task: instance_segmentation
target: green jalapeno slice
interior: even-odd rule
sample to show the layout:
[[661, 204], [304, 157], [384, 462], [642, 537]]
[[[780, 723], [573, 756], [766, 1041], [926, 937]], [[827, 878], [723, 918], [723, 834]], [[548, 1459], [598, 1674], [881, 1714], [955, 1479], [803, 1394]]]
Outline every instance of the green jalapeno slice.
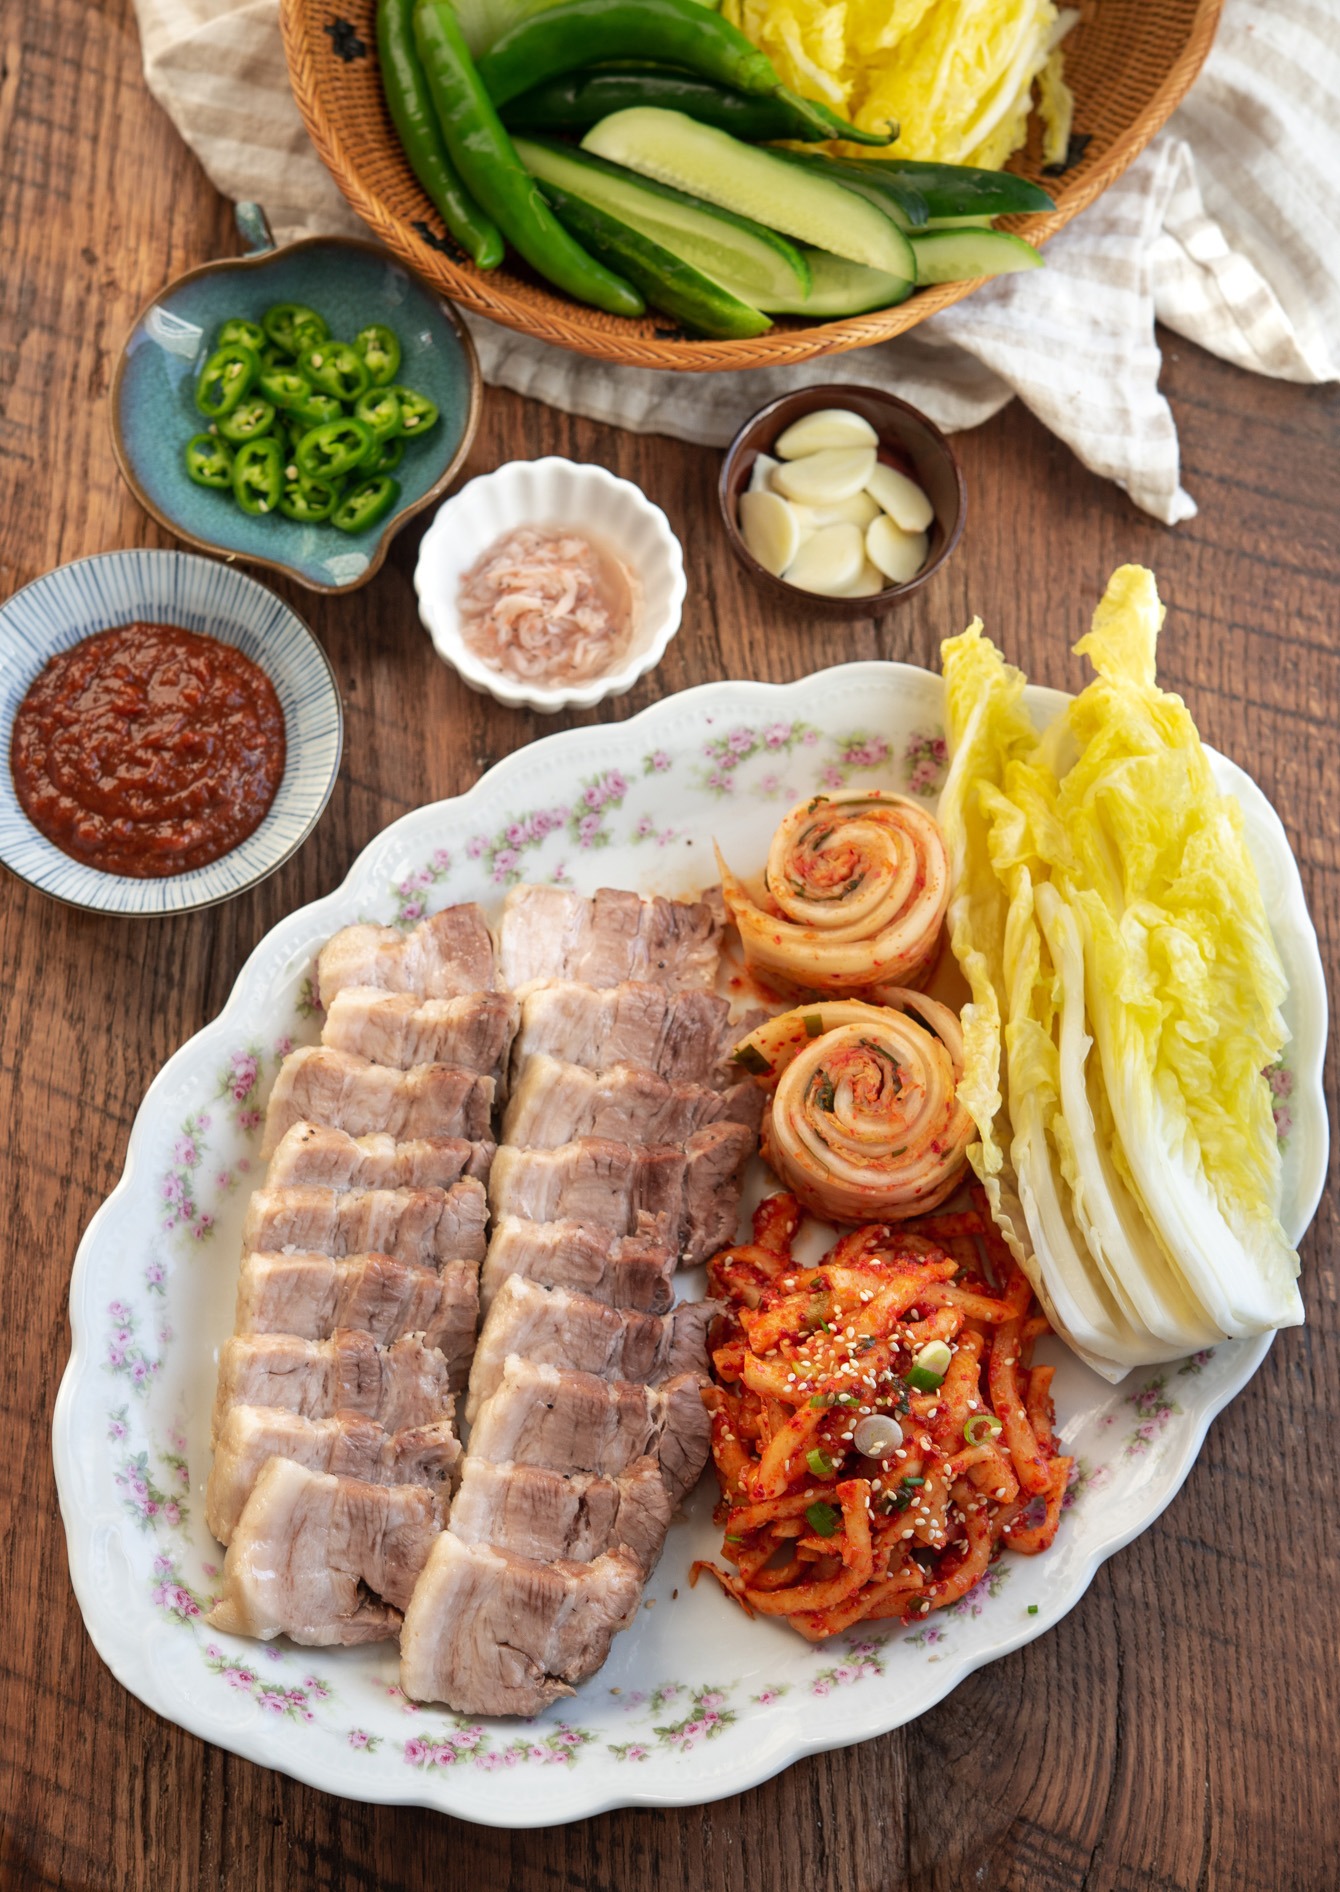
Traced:
[[283, 490], [283, 463], [278, 441], [271, 437], [263, 437], [248, 442], [239, 449], [234, 459], [233, 474], [233, 492], [239, 506], [250, 515], [264, 515], [276, 510]]
[[277, 411], [274, 404], [258, 396], [250, 396], [239, 403], [230, 413], [220, 417], [217, 423], [219, 434], [224, 440], [237, 444], [272, 433]]
[[202, 432], [188, 440], [185, 450], [185, 464], [188, 475], [195, 484], [218, 490], [228, 490], [232, 487], [233, 453], [227, 443], [211, 434]]
[[298, 365], [315, 388], [345, 403], [355, 402], [370, 386], [369, 370], [363, 359], [350, 344], [329, 340], [323, 340], [301, 350]]
[[439, 419], [439, 410], [431, 401], [416, 391], [403, 385], [396, 385], [385, 390], [388, 395], [394, 395], [400, 403], [400, 432], [407, 438], [412, 438], [427, 432]]
[[366, 470], [370, 476], [393, 472], [399, 466], [404, 454], [404, 440], [398, 436], [394, 436], [381, 442], [377, 456], [368, 463]]
[[269, 340], [294, 358], [309, 344], [321, 341], [329, 335], [328, 325], [318, 312], [304, 305], [293, 303], [273, 305], [262, 317], [262, 325]]
[[361, 330], [355, 338], [353, 345], [367, 367], [372, 388], [385, 387], [393, 382], [400, 366], [402, 356], [400, 343], [393, 330], [382, 324], [372, 324]]
[[260, 355], [267, 344], [263, 328], [257, 323], [245, 318], [232, 318], [224, 322], [217, 335], [215, 346], [220, 347], [232, 342], [241, 342]]
[[358, 400], [354, 408], [355, 417], [370, 427], [376, 440], [380, 443], [401, 432], [402, 408], [398, 388], [371, 389]]
[[390, 510], [398, 498], [401, 490], [398, 482], [386, 475], [378, 475], [353, 487], [342, 497], [331, 516], [331, 522], [337, 529], [349, 533], [361, 532], [377, 524]]
[[279, 510], [288, 518], [300, 523], [315, 524], [328, 520], [339, 502], [343, 483], [336, 481], [309, 480], [300, 474], [296, 479], [285, 481], [279, 502]]
[[377, 446], [371, 428], [354, 417], [321, 424], [305, 433], [296, 443], [294, 457], [300, 472], [308, 478], [324, 481], [350, 472], [372, 458]]
[[208, 358], [197, 383], [195, 400], [198, 410], [213, 421], [232, 412], [250, 391], [260, 372], [260, 363], [256, 352], [244, 343], [233, 342], [216, 349]]
[[277, 407], [285, 411], [295, 410], [313, 394], [312, 384], [306, 375], [296, 367], [290, 366], [262, 370], [258, 384], [259, 392]]
[[293, 406], [289, 411], [300, 433], [318, 425], [344, 417], [344, 406], [335, 396], [314, 389], [307, 397]]

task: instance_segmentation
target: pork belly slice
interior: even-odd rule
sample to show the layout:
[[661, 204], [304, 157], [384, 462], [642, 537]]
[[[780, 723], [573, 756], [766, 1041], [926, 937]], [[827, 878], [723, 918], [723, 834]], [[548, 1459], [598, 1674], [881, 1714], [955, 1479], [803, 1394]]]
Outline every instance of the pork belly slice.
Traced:
[[642, 1577], [636, 1561], [620, 1552], [603, 1555], [588, 1564], [538, 1561], [484, 1544], [468, 1544], [444, 1531], [435, 1541], [408, 1608], [401, 1633], [401, 1688], [410, 1699], [442, 1702], [456, 1712], [474, 1715], [533, 1715], [553, 1701], [573, 1693], [573, 1686], [604, 1664], [613, 1636], [633, 1619], [641, 1597]]
[[502, 1138], [507, 1145], [524, 1148], [556, 1148], [587, 1136], [632, 1144], [677, 1144], [707, 1125], [724, 1121], [740, 1122], [757, 1132], [765, 1099], [762, 1091], [750, 1081], [720, 1090], [697, 1084], [673, 1082], [632, 1066], [616, 1066], [600, 1074], [538, 1054], [526, 1062], [503, 1119]]
[[424, 1426], [388, 1432], [373, 1421], [349, 1412], [314, 1421], [280, 1409], [237, 1405], [228, 1413], [218, 1438], [206, 1492], [206, 1519], [213, 1536], [227, 1546], [246, 1502], [264, 1466], [274, 1457], [290, 1459], [311, 1470], [383, 1485], [418, 1484], [445, 1499], [458, 1477], [463, 1452], [449, 1416]]
[[733, 1047], [751, 1026], [731, 1023], [728, 1002], [705, 990], [672, 991], [651, 982], [625, 981], [607, 990], [568, 981], [549, 981], [531, 987], [521, 995], [520, 1026], [512, 1044], [511, 1065], [513, 1083], [529, 1057], [546, 1056], [598, 1072], [625, 1064], [651, 1071], [673, 1082], [707, 1084], [719, 1087], [738, 1078], [739, 1070], [726, 1062]]
[[514, 989], [536, 979], [579, 981], [594, 987], [612, 987], [629, 980], [710, 990], [715, 986], [725, 914], [719, 889], [701, 901], [675, 902], [656, 896], [644, 899], [631, 892], [603, 888], [592, 899], [559, 887], [518, 886], [506, 897], [499, 934], [499, 965], [503, 984]]
[[623, 1235], [570, 1220], [540, 1223], [505, 1215], [494, 1224], [480, 1282], [481, 1306], [486, 1313], [504, 1282], [515, 1275], [547, 1287], [568, 1287], [614, 1308], [629, 1308], [654, 1315], [666, 1312], [673, 1302], [672, 1277], [678, 1253], [665, 1239], [664, 1223], [644, 1216], [635, 1234]]
[[419, 1188], [447, 1188], [462, 1178], [486, 1179], [496, 1150], [492, 1141], [431, 1137], [399, 1142], [385, 1132], [354, 1138], [344, 1131], [299, 1120], [283, 1134], [270, 1160], [266, 1180], [273, 1187], [299, 1183], [319, 1184], [337, 1190]]
[[473, 1423], [480, 1404], [498, 1388], [508, 1356], [594, 1374], [603, 1379], [658, 1384], [689, 1372], [704, 1374], [707, 1368], [707, 1330], [719, 1307], [713, 1301], [684, 1302], [663, 1316], [616, 1309], [562, 1287], [547, 1288], [513, 1274], [498, 1291], [481, 1332], [471, 1368], [465, 1418]]
[[326, 1341], [312, 1341], [285, 1334], [234, 1335], [221, 1347], [210, 1443], [216, 1443], [229, 1411], [239, 1405], [278, 1407], [315, 1420], [339, 1413], [360, 1413], [390, 1431], [429, 1424], [451, 1414], [453, 1405], [448, 1363], [440, 1351], [426, 1346], [420, 1335], [405, 1336], [384, 1347], [355, 1330], [339, 1330]]
[[430, 1265], [449, 1260], [480, 1261], [486, 1246], [487, 1197], [482, 1183], [468, 1177], [446, 1189], [340, 1191], [313, 1184], [261, 1188], [252, 1193], [243, 1227], [244, 1248], [268, 1252], [290, 1249], [341, 1256], [369, 1252], [386, 1254], [402, 1261]]
[[638, 1459], [618, 1478], [563, 1473], [513, 1462], [497, 1464], [471, 1456], [464, 1461], [460, 1486], [452, 1505], [449, 1529], [466, 1543], [485, 1543], [543, 1562], [561, 1559], [587, 1564], [608, 1551], [620, 1549], [632, 1554], [644, 1576], [649, 1575], [660, 1555], [671, 1518], [671, 1503], [656, 1460], [649, 1456]]
[[640, 1148], [599, 1138], [585, 1138], [554, 1150], [499, 1149], [490, 1173], [489, 1200], [495, 1217], [514, 1215], [538, 1222], [572, 1220], [623, 1234], [635, 1231], [642, 1216], [664, 1217], [667, 1236], [688, 1263], [700, 1262], [735, 1238], [744, 1165], [757, 1146], [756, 1134], [743, 1124], [723, 1123], [696, 1132], [679, 1148], [663, 1145]]
[[233, 1531], [224, 1561], [222, 1594], [206, 1619], [217, 1630], [269, 1640], [282, 1633], [297, 1643], [317, 1646], [346, 1645], [393, 1638], [442, 1525], [437, 1497], [423, 1486], [375, 1484], [314, 1470], [285, 1458], [271, 1458], [259, 1475]]
[[321, 1046], [305, 1046], [291, 1053], [281, 1065], [267, 1109], [261, 1156], [268, 1159], [287, 1130], [300, 1120], [309, 1120], [359, 1136], [383, 1131], [398, 1140], [426, 1137], [485, 1138], [489, 1133], [496, 1080], [448, 1065], [428, 1063], [402, 1071], [376, 1064], [354, 1054]]
[[392, 927], [358, 923], [336, 933], [318, 955], [317, 984], [321, 1004], [329, 1008], [336, 993], [350, 986], [367, 987], [437, 999], [497, 989], [493, 944], [480, 907], [469, 903], [443, 909], [405, 934]]
[[460, 1370], [468, 1370], [478, 1319], [478, 1267], [471, 1261], [452, 1260], [439, 1269], [403, 1263], [383, 1254], [363, 1254], [340, 1259], [317, 1253], [250, 1253], [244, 1257], [239, 1280], [235, 1333], [285, 1333], [308, 1339], [328, 1339], [339, 1329], [357, 1329], [383, 1345], [409, 1333], [421, 1333], [426, 1345], [443, 1352], [452, 1371], [453, 1385]]
[[378, 1064], [404, 1069], [427, 1063], [440, 1063], [495, 1076], [502, 1072], [519, 1019], [520, 1003], [512, 994], [478, 992], [447, 999], [419, 999], [415, 994], [382, 992], [368, 987], [346, 987], [334, 995], [328, 1007], [321, 1040], [326, 1046], [359, 1055]]
[[656, 1388], [621, 1380], [606, 1381], [589, 1373], [534, 1363], [510, 1355], [493, 1393], [481, 1404], [472, 1428], [468, 1454], [495, 1462], [514, 1461], [551, 1470], [617, 1476], [644, 1454], [656, 1457], [669, 1495], [676, 1505], [696, 1483], [706, 1461], [709, 1441], [709, 1419], [701, 1397], [704, 1380], [701, 1374], [682, 1374]]

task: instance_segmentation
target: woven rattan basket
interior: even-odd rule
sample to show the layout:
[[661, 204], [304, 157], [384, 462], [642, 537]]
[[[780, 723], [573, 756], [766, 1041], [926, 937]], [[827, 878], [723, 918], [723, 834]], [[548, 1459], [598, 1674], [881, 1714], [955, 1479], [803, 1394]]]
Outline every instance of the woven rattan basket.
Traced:
[[[583, 307], [517, 267], [485, 272], [454, 258], [444, 241], [443, 226], [404, 159], [383, 100], [376, 53], [375, 0], [280, 0], [283, 33], [293, 91], [314, 143], [349, 202], [377, 236], [426, 279], [463, 307], [554, 344], [628, 366], [697, 371], [786, 365], [892, 338], [971, 292], [974, 283], [924, 289], [896, 308], [826, 323], [779, 321], [771, 332], [750, 340], [706, 341], [684, 336], [653, 314], [634, 321]], [[1221, 0], [1081, 0], [1082, 18], [1067, 41], [1067, 77], [1076, 96], [1075, 129], [1089, 139], [1081, 159], [1058, 180], [1042, 178], [1034, 127], [1029, 147], [1011, 167], [1044, 183], [1057, 200], [1054, 213], [1009, 220], [1005, 224], [1039, 245], [1097, 197], [1136, 157], [1181, 100], [1207, 54], [1222, 5]]]

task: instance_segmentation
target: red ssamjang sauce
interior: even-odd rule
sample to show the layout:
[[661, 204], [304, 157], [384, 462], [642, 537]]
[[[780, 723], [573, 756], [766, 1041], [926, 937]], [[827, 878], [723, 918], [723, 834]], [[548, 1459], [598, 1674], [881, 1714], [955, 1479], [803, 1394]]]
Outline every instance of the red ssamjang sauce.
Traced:
[[20, 803], [36, 827], [66, 855], [107, 873], [140, 878], [172, 875], [213, 862], [242, 842], [262, 822], [284, 774], [286, 747], [284, 715], [270, 678], [239, 650], [218, 640], [166, 625], [136, 623], [91, 635], [47, 663], [19, 707], [12, 734], [11, 764]]

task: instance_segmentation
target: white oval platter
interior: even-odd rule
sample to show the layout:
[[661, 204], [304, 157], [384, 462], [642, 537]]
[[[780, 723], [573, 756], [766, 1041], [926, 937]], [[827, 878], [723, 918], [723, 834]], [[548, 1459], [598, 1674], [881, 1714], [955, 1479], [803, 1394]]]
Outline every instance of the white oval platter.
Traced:
[[[120, 1681], [153, 1709], [198, 1735], [325, 1790], [365, 1801], [414, 1803], [500, 1827], [547, 1826], [625, 1805], [692, 1805], [746, 1790], [802, 1756], [885, 1733], [924, 1712], [974, 1669], [1043, 1633], [1079, 1600], [1101, 1562], [1146, 1528], [1180, 1488], [1212, 1418], [1253, 1376], [1269, 1340], [1233, 1343], [1109, 1387], [1057, 1347], [1060, 1435], [1080, 1466], [1056, 1547], [1041, 1559], [1002, 1557], [972, 1596], [912, 1631], [880, 1624], [815, 1647], [768, 1620], [749, 1621], [709, 1582], [689, 1587], [690, 1561], [717, 1549], [710, 1473], [672, 1533], [636, 1623], [617, 1639], [605, 1669], [533, 1723], [470, 1721], [401, 1696], [394, 1645], [314, 1651], [216, 1636], [202, 1620], [223, 1555], [202, 1521], [216, 1350], [231, 1329], [241, 1225], [268, 1083], [289, 1045], [318, 1036], [309, 983], [314, 952], [336, 928], [359, 919], [409, 924], [445, 904], [475, 898], [492, 910], [519, 879], [688, 894], [714, 879], [713, 838], [740, 868], [762, 861], [775, 821], [792, 801], [827, 787], [880, 784], [934, 800], [945, 768], [939, 677], [901, 665], [869, 663], [838, 667], [787, 686], [726, 682], [689, 690], [618, 724], [555, 733], [499, 763], [467, 795], [405, 815], [364, 850], [340, 889], [283, 920], [252, 953], [222, 1014], [172, 1057], [151, 1087], [135, 1120], [123, 1179], [89, 1225], [75, 1262], [70, 1297], [73, 1349], [55, 1410], [54, 1455], [74, 1587], [94, 1644]], [[1320, 1197], [1328, 1141], [1321, 1077], [1327, 1003], [1317, 945], [1284, 829], [1260, 792], [1231, 762], [1215, 761], [1220, 784], [1238, 793], [1290, 981], [1288, 1059], [1272, 1076], [1285, 1167], [1285, 1225], [1299, 1238]], [[1049, 718], [1065, 699], [1032, 691], [1034, 713]]]

